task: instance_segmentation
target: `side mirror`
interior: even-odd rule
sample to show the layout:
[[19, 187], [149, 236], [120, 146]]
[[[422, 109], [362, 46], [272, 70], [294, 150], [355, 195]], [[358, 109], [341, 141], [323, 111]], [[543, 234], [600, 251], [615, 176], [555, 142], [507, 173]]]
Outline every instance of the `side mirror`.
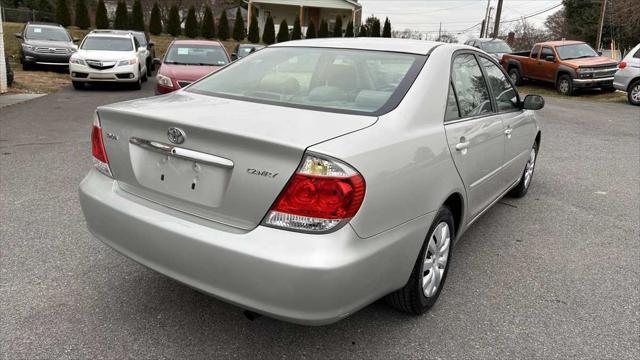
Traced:
[[232, 61], [234, 61], [238, 59], [238, 57], [236, 53], [232, 53], [230, 56]]
[[522, 108], [526, 110], [539, 110], [543, 108], [545, 104], [544, 98], [543, 97], [538, 95], [530, 94], [525, 97], [523, 102], [522, 103]]
[[550, 55], [548, 56], [546, 56], [545, 59], [546, 61], [553, 62], [555, 61], [555, 57]]
[[152, 41], [150, 41], [149, 40], [148, 45], [149, 48], [153, 48], [155, 45], [156, 44]]
[[15, 37], [19, 39], [23, 39], [23, 35], [20, 33], [15, 33]]
[[597, 54], [600, 56], [604, 55], [603, 54], [603, 52], [601, 51], [597, 51]]
[[138, 52], [142, 52], [141, 51], [143, 52], [147, 50], [147, 48], [142, 46], [141, 46], [139, 47], [138, 48]]
[[152, 61], [154, 66], [157, 67], [161, 65], [162, 63], [161, 59], [157, 58], [154, 58]]

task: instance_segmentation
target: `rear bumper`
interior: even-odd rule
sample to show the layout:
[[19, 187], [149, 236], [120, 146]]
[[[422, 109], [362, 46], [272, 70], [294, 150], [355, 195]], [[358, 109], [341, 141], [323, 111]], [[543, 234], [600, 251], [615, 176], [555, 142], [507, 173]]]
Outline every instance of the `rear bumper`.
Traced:
[[573, 83], [574, 87], [578, 88], [601, 87], [613, 87], [613, 83], [614, 77], [605, 77], [607, 78], [587, 79], [573, 79]]
[[333, 233], [322, 235], [303, 234], [259, 226], [248, 232], [237, 230], [171, 210], [131, 195], [119, 189], [117, 182], [92, 169], [80, 186], [80, 200], [89, 230], [100, 240], [126, 256], [154, 270], [223, 300], [260, 313], [287, 321], [313, 325], [320, 325], [335, 322], [405, 284], [409, 276], [433, 215], [428, 214], [371, 238], [360, 239], [348, 225]]

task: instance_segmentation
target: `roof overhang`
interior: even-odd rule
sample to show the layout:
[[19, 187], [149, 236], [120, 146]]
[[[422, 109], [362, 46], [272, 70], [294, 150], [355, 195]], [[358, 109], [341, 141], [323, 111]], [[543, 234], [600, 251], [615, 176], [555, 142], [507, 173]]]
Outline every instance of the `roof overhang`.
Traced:
[[[345, 0], [254, 0], [251, 2], [255, 5], [264, 4], [280, 5], [299, 6], [309, 7], [328, 8], [337, 9], [354, 10], [359, 9], [363, 6], [355, 1]], [[248, 3], [250, 1], [246, 0], [244, 1]]]

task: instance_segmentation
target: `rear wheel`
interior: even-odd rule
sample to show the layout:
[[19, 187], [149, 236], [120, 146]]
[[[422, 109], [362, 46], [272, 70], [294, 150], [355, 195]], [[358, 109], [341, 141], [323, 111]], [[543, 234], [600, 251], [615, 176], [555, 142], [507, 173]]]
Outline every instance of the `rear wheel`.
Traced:
[[22, 67], [23, 71], [29, 71], [33, 69], [33, 65], [25, 61], [22, 62]]
[[152, 61], [149, 59], [147, 59], [146, 64], [146, 76], [149, 77], [153, 75], [153, 68]]
[[453, 216], [448, 207], [442, 207], [438, 212], [429, 230], [428, 235], [419, 253], [410, 277], [406, 285], [402, 288], [386, 296], [385, 300], [394, 307], [405, 312], [417, 315], [422, 314], [431, 308], [437, 300], [444, 285], [450, 264], [452, 242], [455, 237], [455, 232]]
[[76, 81], [72, 81], [72, 86], [73, 84], [74, 89], [79, 90], [83, 90], [85, 87], [85, 83], [83, 82]]
[[509, 70], [508, 74], [512, 81], [515, 85], [521, 85], [522, 81], [521, 75], [519, 70], [515, 67], [513, 67]]
[[566, 96], [570, 96], [574, 95], [574, 91], [573, 84], [572, 80], [570, 76], [565, 74], [566, 75], [561, 75], [558, 80], [556, 86], [559, 93]]
[[530, 186], [532, 179], [535, 167], [535, 163], [537, 158], [538, 150], [538, 145], [539, 144], [535, 143], [529, 154], [529, 157], [526, 164], [518, 185], [511, 190], [508, 195], [515, 198], [520, 198], [525, 196]]
[[638, 79], [631, 83], [631, 84], [628, 89], [628, 99], [629, 103], [633, 105], [640, 106], [640, 79]]

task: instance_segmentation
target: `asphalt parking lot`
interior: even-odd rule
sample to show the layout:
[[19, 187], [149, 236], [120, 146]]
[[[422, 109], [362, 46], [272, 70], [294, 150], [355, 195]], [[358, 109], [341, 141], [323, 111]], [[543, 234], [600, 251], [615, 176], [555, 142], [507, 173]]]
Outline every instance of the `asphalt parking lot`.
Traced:
[[302, 327], [263, 317], [250, 323], [240, 309], [211, 298], [145, 268], [120, 255], [93, 238], [86, 230], [76, 188], [91, 166], [89, 135], [95, 106], [154, 93], [149, 82], [141, 91], [107, 89], [76, 91], [70, 89], [24, 103], [0, 109], [0, 266], [1, 350], [2, 358], [386, 358], [550, 358], [637, 359], [640, 355], [640, 109], [626, 104], [610, 104], [551, 98], [539, 113], [543, 128], [541, 152], [530, 192], [523, 200], [504, 199], [473, 225], [454, 249], [453, 262], [446, 285], [436, 306], [423, 317], [409, 317], [378, 301], [337, 324], [321, 327]]

